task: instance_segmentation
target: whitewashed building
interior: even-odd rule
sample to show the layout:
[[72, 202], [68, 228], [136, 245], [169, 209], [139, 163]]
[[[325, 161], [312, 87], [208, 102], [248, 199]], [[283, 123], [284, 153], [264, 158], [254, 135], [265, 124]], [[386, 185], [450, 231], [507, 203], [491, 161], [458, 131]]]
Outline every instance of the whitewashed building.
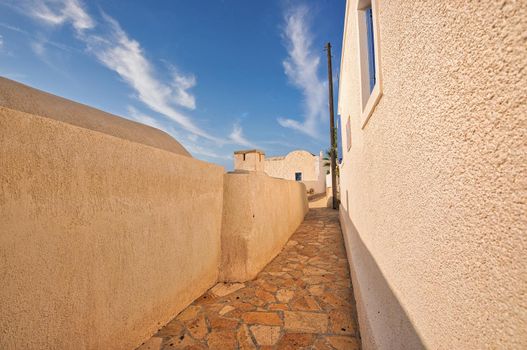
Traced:
[[308, 192], [319, 193], [324, 193], [326, 190], [326, 173], [329, 167], [324, 166], [323, 152], [316, 155], [304, 150], [295, 150], [284, 156], [270, 157], [265, 159], [264, 164], [264, 170], [269, 176], [291, 180], [300, 181], [305, 184]]

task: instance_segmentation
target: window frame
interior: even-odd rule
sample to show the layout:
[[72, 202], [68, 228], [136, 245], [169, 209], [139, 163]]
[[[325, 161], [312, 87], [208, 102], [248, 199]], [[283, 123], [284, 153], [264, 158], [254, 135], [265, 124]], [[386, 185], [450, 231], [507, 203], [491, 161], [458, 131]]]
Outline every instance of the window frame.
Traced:
[[[360, 85], [361, 117], [361, 128], [364, 129], [370, 118], [382, 95], [382, 78], [380, 60], [379, 26], [378, 5], [378, 0], [356, 0], [355, 6], [357, 27], [358, 51], [358, 59], [360, 70]], [[368, 58], [371, 52], [368, 46], [368, 24], [366, 18], [366, 10], [371, 7], [373, 33], [373, 46], [372, 48], [374, 59], [373, 58], [375, 77], [375, 84], [371, 90], [370, 86], [370, 63]]]
[[351, 119], [349, 115], [346, 122], [346, 136], [347, 150], [348, 152], [351, 148], [352, 144], [351, 125]]

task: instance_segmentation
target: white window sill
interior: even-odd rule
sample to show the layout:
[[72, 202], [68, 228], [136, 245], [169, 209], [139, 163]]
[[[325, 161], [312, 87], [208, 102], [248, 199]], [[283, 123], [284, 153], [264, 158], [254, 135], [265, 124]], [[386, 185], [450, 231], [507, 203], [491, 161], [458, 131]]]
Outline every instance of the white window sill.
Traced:
[[375, 109], [375, 108], [379, 101], [382, 96], [382, 91], [380, 81], [378, 81], [373, 90], [371, 94], [361, 115], [362, 124], [361, 129], [364, 129]]

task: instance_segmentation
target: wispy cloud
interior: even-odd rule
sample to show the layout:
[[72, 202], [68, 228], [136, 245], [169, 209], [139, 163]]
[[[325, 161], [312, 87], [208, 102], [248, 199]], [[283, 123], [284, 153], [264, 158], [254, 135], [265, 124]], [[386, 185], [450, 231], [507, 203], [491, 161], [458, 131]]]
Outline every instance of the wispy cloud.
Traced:
[[3, 37], [4, 36], [0, 35], [0, 50], [2, 50], [4, 45], [4, 42]]
[[24, 34], [29, 34], [28, 32], [18, 27], [10, 25], [6, 23], [2, 22], [0, 22], [0, 27], [2, 27], [10, 30], [13, 31]]
[[[233, 155], [229, 154], [221, 154], [213, 151], [212, 152], [210, 147], [204, 147], [193, 144], [190, 144], [183, 141], [184, 142], [181, 142], [184, 146], [191, 154], [195, 154], [210, 158], [225, 160], [231, 160]], [[180, 141], [182, 140], [177, 140]]]
[[30, 46], [33, 52], [38, 56], [42, 58], [44, 57], [45, 53], [45, 49], [44, 42], [40, 41], [34, 41], [32, 42], [31, 42]]
[[285, 16], [285, 24], [283, 36], [288, 53], [288, 57], [283, 62], [284, 71], [291, 83], [296, 87], [301, 90], [303, 95], [304, 109], [303, 122], [295, 119], [278, 118], [278, 121], [281, 126], [294, 129], [304, 133], [314, 138], [320, 138], [319, 131], [317, 127], [319, 123], [325, 117], [326, 103], [326, 85], [319, 77], [318, 73], [320, 62], [320, 54], [312, 49], [313, 38], [309, 26], [309, 8], [305, 6], [299, 6], [288, 10]]
[[171, 86], [173, 89], [173, 97], [176, 103], [179, 105], [187, 108], [193, 110], [196, 108], [196, 103], [194, 95], [193, 95], [187, 91], [196, 85], [196, 79], [194, 75], [185, 75], [180, 73], [172, 66], [172, 81]]
[[61, 25], [70, 22], [77, 31], [81, 31], [95, 27], [95, 21], [89, 16], [80, 2], [76, 0], [21, 0], [18, 3], [25, 12], [25, 13], [38, 20], [44, 23], [52, 25]]
[[[135, 91], [137, 99], [143, 103], [152, 110], [175, 122], [187, 131], [204, 138], [221, 144], [227, 141], [211, 135], [193, 122], [190, 117], [181, 112], [176, 106], [192, 109], [196, 108], [195, 98], [188, 90], [196, 85], [196, 79], [194, 75], [180, 73], [174, 66], [170, 69], [172, 78], [170, 82], [165, 82], [157, 78], [154, 67], [147, 58], [139, 42], [129, 37], [116, 20], [106, 14], [102, 13], [102, 23], [97, 23], [88, 13], [80, 0], [21, 0], [21, 7], [26, 9], [29, 15], [39, 21], [48, 25], [56, 26], [70, 23], [75, 29], [77, 38], [85, 44], [88, 51], [102, 64], [115, 72]], [[43, 47], [37, 43], [33, 49], [38, 54], [43, 52]]]
[[[247, 138], [239, 121], [234, 123], [230, 134], [223, 137], [216, 137], [197, 125], [196, 121], [189, 116], [187, 110], [196, 110], [197, 102], [192, 89], [198, 84], [195, 74], [183, 71], [173, 64], [167, 62], [163, 65], [156, 66], [139, 42], [127, 34], [117, 20], [106, 14], [101, 10], [96, 17], [91, 16], [86, 5], [80, 0], [12, 0], [11, 5], [40, 23], [52, 27], [71, 26], [75, 37], [83, 50], [104, 66], [117, 74], [124, 83], [132, 89], [134, 96], [142, 105], [128, 107], [128, 118], [162, 130], [173, 136], [193, 154], [204, 157], [223, 160], [232, 159], [230, 151], [234, 145], [252, 148], [259, 147]], [[63, 50], [80, 51], [76, 48], [64, 47], [38, 35], [36, 36], [16, 27], [0, 22], [0, 26], [22, 33], [28, 36], [35, 53], [45, 59], [51, 45]]]
[[195, 134], [189, 134], [186, 139], [172, 127], [166, 126], [153, 117], [142, 112], [132, 106], [128, 106], [128, 118], [138, 122], [161, 130], [171, 135], [176, 139], [192, 154], [214, 159], [225, 160], [233, 158], [229, 155], [225, 154], [221, 154], [217, 152], [211, 151], [209, 147], [200, 146], [196, 144], [198, 140]]
[[246, 138], [243, 134], [243, 130], [239, 123], [237, 121], [233, 126], [233, 128], [231, 134], [229, 135], [229, 139], [234, 143], [241, 146], [252, 148], [258, 148], [258, 146], [253, 143]]
[[168, 133], [170, 133], [170, 131], [163, 126], [158, 120], [148, 115], [141, 112], [134, 107], [132, 106], [128, 106], [128, 113], [129, 119], [131, 119], [138, 122], [164, 131]]
[[83, 40], [87, 43], [89, 51], [104, 65], [115, 72], [130, 86], [137, 92], [137, 98], [152, 110], [161, 114], [181, 125], [184, 129], [204, 138], [215, 141], [219, 140], [200, 128], [187, 116], [173, 106], [178, 105], [189, 108], [195, 108], [194, 97], [189, 94], [187, 90], [195, 84], [195, 79], [182, 75], [173, 72], [173, 79], [170, 86], [157, 79], [152, 65], [145, 55], [139, 43], [128, 37], [116, 20], [103, 13], [103, 17], [110, 29], [104, 36], [96, 35], [82, 36]]

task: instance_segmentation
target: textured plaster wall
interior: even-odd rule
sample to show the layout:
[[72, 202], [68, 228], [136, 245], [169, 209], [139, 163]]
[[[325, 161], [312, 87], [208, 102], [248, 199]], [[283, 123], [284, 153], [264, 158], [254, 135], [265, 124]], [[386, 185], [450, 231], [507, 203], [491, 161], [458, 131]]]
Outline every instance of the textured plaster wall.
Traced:
[[350, 116], [353, 143], [349, 152], [345, 152], [341, 170], [341, 221], [348, 246], [364, 349], [415, 349], [425, 347], [432, 349], [523, 349], [527, 348], [527, 90], [527, 1], [379, 1], [380, 56], [383, 79], [383, 94], [367, 125], [362, 129], [355, 6], [356, 1], [349, 1], [340, 82], [339, 111], [342, 126]]
[[264, 171], [265, 155], [263, 152], [254, 150], [256, 151], [247, 151], [247, 153], [240, 153], [245, 151], [239, 151], [234, 153], [234, 169], [237, 170], [255, 171], [262, 172]]
[[57, 120], [84, 128], [96, 131], [131, 141], [140, 143], [190, 157], [188, 151], [176, 140], [161, 130], [110, 114], [100, 110], [38, 90], [0, 76], [0, 106]]
[[133, 349], [216, 282], [220, 260], [220, 242], [223, 184], [223, 168], [164, 150], [58, 121], [0, 107], [0, 273], [2, 284], [0, 291], [0, 349]]
[[302, 183], [273, 178], [263, 173], [242, 173], [234, 172], [225, 175], [224, 183], [222, 235], [222, 260], [220, 274], [220, 281], [245, 281], [255, 278], [257, 273], [279, 253], [287, 241], [303, 220], [308, 208], [305, 186]]
[[265, 161], [265, 172], [270, 176], [290, 180], [295, 180], [295, 172], [302, 172], [302, 181], [306, 186], [307, 189], [313, 188], [316, 193], [321, 193], [325, 191], [325, 169], [322, 165], [322, 161], [319, 156], [315, 156], [308, 152], [302, 150], [299, 150], [288, 153], [285, 157], [277, 157], [267, 158]]

